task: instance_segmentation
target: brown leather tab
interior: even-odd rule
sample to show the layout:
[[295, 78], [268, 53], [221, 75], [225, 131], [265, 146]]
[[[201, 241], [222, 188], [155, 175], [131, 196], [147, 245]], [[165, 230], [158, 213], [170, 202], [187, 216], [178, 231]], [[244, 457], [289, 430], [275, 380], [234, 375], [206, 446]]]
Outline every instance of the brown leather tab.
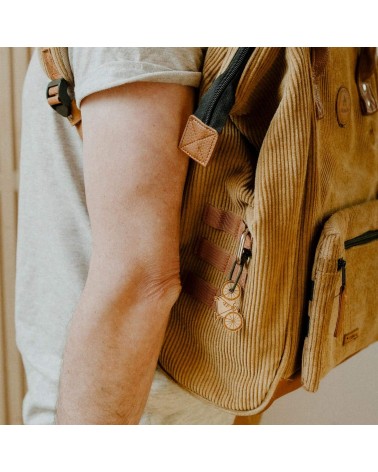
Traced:
[[[223, 273], [227, 270], [225, 269], [230, 266], [231, 261], [231, 267], [235, 259], [232, 255], [205, 238], [202, 238], [197, 248], [196, 255], [209, 264], [217, 269]], [[232, 261], [229, 259], [233, 259]]]
[[301, 373], [298, 370], [291, 378], [287, 379], [281, 379], [277, 386], [274, 394], [270, 401], [266, 406], [263, 411], [267, 410], [271, 406], [274, 401], [283, 396], [302, 387]]
[[83, 139], [82, 122], [83, 121], [79, 121], [75, 126], [78, 133], [81, 139], [82, 141]]
[[315, 78], [319, 78], [324, 72], [328, 62], [328, 47], [315, 47], [313, 48], [312, 49], [312, 58], [311, 56], [312, 64], [312, 71]]
[[366, 115], [375, 113], [378, 109], [378, 101], [377, 99], [371, 83], [371, 77], [376, 66], [376, 48], [361, 48], [358, 60], [357, 69], [357, 80], [362, 113]]
[[[71, 105], [71, 114], [68, 118], [69, 121], [72, 126], [76, 126], [77, 127], [81, 121], [81, 112], [78, 108], [75, 100], [72, 100]], [[80, 135], [81, 131], [82, 130], [78, 128], [78, 131]]]
[[203, 166], [207, 166], [213, 154], [218, 138], [218, 134], [216, 130], [206, 125], [194, 115], [191, 115], [188, 120], [179, 145], [180, 149], [197, 162]]
[[337, 320], [334, 332], [334, 337], [337, 337], [341, 335], [344, 327], [344, 317], [346, 301], [346, 289], [345, 287], [341, 287], [339, 295], [339, 307]]
[[[207, 239], [203, 238], [199, 243], [196, 255], [204, 261], [217, 269], [221, 272], [226, 274], [230, 274], [236, 259], [236, 257], [227, 252]], [[244, 288], [248, 274], [247, 270], [244, 266], [239, 281], [239, 285]], [[250, 237], [247, 237], [244, 247], [251, 249], [251, 241]], [[233, 280], [240, 269], [238, 264], [234, 269]]]
[[236, 238], [240, 238], [241, 234], [245, 230], [246, 226], [242, 218], [234, 213], [217, 208], [210, 204], [206, 204], [202, 217], [203, 222], [208, 225], [215, 229], [221, 230], [226, 232], [230, 234]]
[[368, 115], [366, 114], [371, 114], [375, 113], [378, 109], [378, 104], [373, 92], [371, 84], [368, 81], [364, 82], [359, 81], [358, 85], [360, 94], [361, 102], [362, 113]]
[[200, 302], [201, 302], [210, 307], [214, 307], [214, 297], [218, 294], [218, 289], [210, 283], [193, 273], [189, 272], [185, 278], [183, 282], [183, 288], [182, 290], [190, 295], [195, 299]]
[[60, 78], [61, 76], [55, 64], [55, 62], [52, 56], [50, 48], [46, 47], [42, 47], [41, 50], [43, 61], [46, 71], [47, 74], [50, 79], [53, 80]]
[[259, 425], [261, 421], [262, 417], [262, 414], [256, 414], [258, 415], [248, 416], [236, 416], [233, 425]]
[[376, 63], [376, 47], [363, 47], [361, 49], [359, 63], [358, 68], [359, 66], [359, 74], [361, 81], [368, 81], [373, 74]]
[[311, 59], [312, 71], [313, 91], [315, 103], [316, 115], [317, 119], [322, 119], [324, 116], [324, 109], [320, 93], [319, 86], [319, 82], [322, 75], [323, 75], [328, 62], [328, 47], [315, 47], [311, 49]]

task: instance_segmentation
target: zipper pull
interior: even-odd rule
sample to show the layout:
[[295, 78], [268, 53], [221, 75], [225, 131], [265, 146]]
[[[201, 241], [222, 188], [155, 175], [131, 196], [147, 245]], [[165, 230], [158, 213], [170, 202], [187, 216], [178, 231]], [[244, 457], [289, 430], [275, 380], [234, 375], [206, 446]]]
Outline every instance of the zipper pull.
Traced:
[[339, 259], [338, 260], [338, 271], [342, 270], [342, 289], [345, 289], [346, 283], [346, 260], [342, 258], [341, 258]]
[[347, 293], [346, 295], [346, 260], [341, 257], [338, 261], [338, 271], [342, 270], [342, 281], [339, 294], [339, 303], [338, 316], [336, 325], [334, 333], [334, 337], [338, 337], [341, 333], [343, 324], [345, 307]]

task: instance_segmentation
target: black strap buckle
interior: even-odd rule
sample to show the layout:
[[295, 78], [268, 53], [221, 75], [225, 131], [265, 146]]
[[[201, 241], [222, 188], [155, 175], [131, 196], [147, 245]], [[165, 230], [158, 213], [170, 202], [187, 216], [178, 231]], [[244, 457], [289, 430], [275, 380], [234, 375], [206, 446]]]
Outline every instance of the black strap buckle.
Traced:
[[68, 94], [68, 82], [64, 78], [60, 78], [49, 82], [47, 87], [46, 94], [47, 100], [50, 106], [58, 113], [63, 117], [67, 117], [71, 115], [71, 99]]

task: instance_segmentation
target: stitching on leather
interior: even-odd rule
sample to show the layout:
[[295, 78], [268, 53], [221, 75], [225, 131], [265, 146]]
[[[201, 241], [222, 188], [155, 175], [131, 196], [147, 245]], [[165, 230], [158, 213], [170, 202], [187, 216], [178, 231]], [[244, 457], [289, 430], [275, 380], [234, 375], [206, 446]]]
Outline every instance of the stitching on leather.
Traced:
[[[201, 122], [195, 117], [191, 116], [188, 120], [186, 127], [184, 131], [183, 138], [181, 142], [181, 150], [187, 154], [202, 165], [208, 162], [211, 155], [214, 147], [214, 143], [217, 139], [217, 134], [214, 134], [211, 128], [210, 128]], [[205, 139], [210, 141], [210, 143], [207, 147], [208, 149], [205, 155], [200, 144], [197, 148], [195, 155], [190, 154], [186, 148], [191, 145], [195, 143], [199, 143]], [[197, 127], [202, 128], [208, 135], [200, 138], [196, 137], [193, 141], [182, 143], [187, 133], [189, 134], [189, 125], [192, 128], [191, 133], [195, 135], [198, 133]]]
[[213, 141], [214, 137], [215, 136], [208, 136], [201, 138], [197, 138], [190, 142], [186, 143], [185, 143], [183, 147], [185, 148], [197, 142], [198, 142], [211, 138]]
[[214, 137], [210, 136], [205, 137], [207, 138], [196, 139], [190, 144], [199, 143], [205, 139], [207, 139], [211, 138], [210, 141], [210, 146], [207, 146], [208, 150], [206, 154], [204, 154], [203, 150], [204, 149], [199, 146], [198, 145], [196, 151], [197, 151], [199, 155], [195, 157], [193, 157], [193, 159], [197, 159], [201, 162], [205, 162], [207, 161], [212, 150], [213, 145]]
[[[204, 163], [208, 161], [209, 159], [209, 157], [213, 149], [213, 142], [211, 142], [211, 146], [210, 146], [206, 155], [203, 154], [203, 148], [202, 150], [199, 146], [197, 149], [199, 156], [192, 156], [193, 158], [194, 159], [201, 163]], [[214, 138], [212, 138], [212, 141], [214, 141]], [[201, 140], [197, 140], [197, 142], [199, 141]]]
[[[210, 203], [206, 203], [202, 215], [202, 221], [206, 224], [215, 229], [223, 231], [232, 236], [236, 238], [240, 237], [245, 228], [246, 224], [242, 218], [234, 212], [215, 207], [215, 206]], [[234, 227], [232, 231], [227, 229], [227, 231], [223, 228], [225, 220], [229, 214], [232, 217], [240, 220], [238, 224], [236, 221]], [[210, 209], [214, 209], [217, 213], [217, 221], [216, 226], [212, 225], [207, 222], [209, 211], [214, 211]]]
[[[209, 159], [211, 154], [212, 154], [214, 137], [209, 136], [211, 139], [211, 144], [209, 147], [207, 154], [204, 157], [203, 153], [203, 149], [199, 148], [201, 147], [197, 148], [197, 149], [200, 155], [200, 157], [195, 158], [196, 157], [192, 157], [194, 158], [198, 160], [199, 162], [203, 163], [208, 162]], [[203, 138], [203, 139], [196, 141], [198, 142], [203, 140], [204, 139], [209, 139], [207, 138]]]
[[[232, 254], [228, 252], [220, 246], [219, 246], [210, 240], [206, 238], [202, 237], [200, 241], [198, 246], [198, 250], [197, 254], [199, 258], [217, 269], [223, 273], [225, 273], [228, 267], [230, 259], [232, 256]], [[207, 244], [211, 251], [211, 249], [218, 252], [226, 259], [222, 263], [217, 265], [212, 258], [207, 258], [208, 254], [205, 250]]]

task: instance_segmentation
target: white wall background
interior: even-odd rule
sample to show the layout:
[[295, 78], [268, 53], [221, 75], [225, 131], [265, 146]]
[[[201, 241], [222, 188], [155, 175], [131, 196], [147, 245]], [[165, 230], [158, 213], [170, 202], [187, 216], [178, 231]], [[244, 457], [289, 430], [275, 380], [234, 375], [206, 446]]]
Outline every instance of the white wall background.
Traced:
[[378, 425], [378, 343], [375, 343], [346, 361], [333, 370], [321, 381], [319, 390], [315, 393], [309, 393], [302, 388], [286, 396], [279, 399], [263, 414], [261, 424], [267, 425], [284, 424], [295, 424], [299, 425], [312, 424], [319, 424], [324, 425], [333, 424], [346, 425], [344, 424]]
[[0, 424], [21, 424], [21, 404], [25, 389], [25, 384], [22, 363], [15, 344], [14, 315], [14, 297], [17, 218], [18, 177], [20, 145], [21, 111], [21, 96], [23, 83], [31, 52], [30, 48], [10, 48], [0, 47]]

